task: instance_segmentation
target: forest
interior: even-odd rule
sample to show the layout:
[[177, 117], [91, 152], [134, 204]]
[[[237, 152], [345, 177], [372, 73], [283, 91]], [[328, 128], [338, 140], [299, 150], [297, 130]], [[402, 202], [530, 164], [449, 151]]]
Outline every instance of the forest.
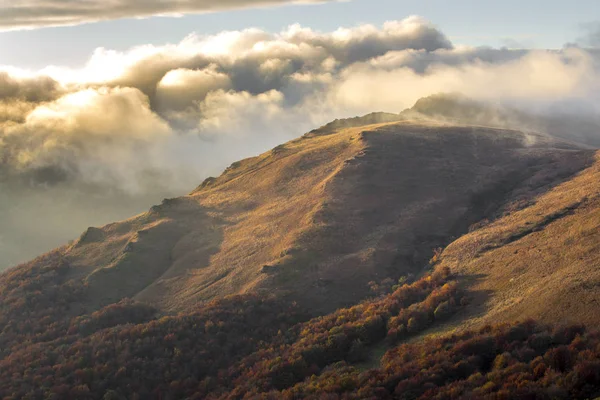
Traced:
[[587, 331], [583, 326], [548, 327], [529, 320], [518, 323], [489, 326], [448, 336], [412, 340], [461, 310], [469, 301], [469, 293], [464, 291], [449, 269], [438, 269], [415, 280], [404, 280], [361, 303], [324, 316], [312, 317], [298, 305], [272, 296], [249, 295], [233, 296], [202, 305], [193, 313], [163, 316], [150, 306], [128, 299], [90, 313], [81, 312], [75, 305], [85, 303], [86, 287], [68, 279], [70, 267], [57, 258], [42, 270], [22, 268], [11, 272], [19, 275], [20, 285], [2, 287], [2, 304], [10, 304], [1, 310], [0, 398], [7, 399], [299, 399], [447, 399], [470, 398], [495, 399], [588, 399], [600, 395], [600, 333]]

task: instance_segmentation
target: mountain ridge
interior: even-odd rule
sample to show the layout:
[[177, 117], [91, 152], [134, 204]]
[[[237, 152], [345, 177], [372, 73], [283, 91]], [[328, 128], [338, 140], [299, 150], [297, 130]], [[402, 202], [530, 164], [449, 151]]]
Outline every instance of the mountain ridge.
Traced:
[[600, 333], [589, 330], [599, 325], [600, 279], [600, 151], [543, 134], [428, 119], [402, 120], [361, 126], [360, 117], [315, 131], [263, 154], [234, 163], [218, 178], [209, 178], [188, 195], [168, 200], [130, 219], [87, 230], [76, 241], [0, 274], [0, 397], [115, 399], [169, 398], [218, 399], [259, 398], [552, 398], [594, 398], [600, 395], [599, 354]]
[[362, 125], [360, 118], [334, 124], [277, 147], [266, 153], [234, 163], [218, 178], [210, 178], [187, 196], [170, 199], [131, 219], [88, 230], [74, 243], [59, 251], [70, 266], [69, 279], [82, 279], [89, 291], [91, 309], [130, 298], [149, 303], [166, 312], [179, 312], [192, 309], [197, 303], [229, 295], [261, 291], [273, 292], [299, 301], [317, 313], [328, 312], [364, 299], [370, 292], [368, 282], [422, 273], [436, 247], [443, 247], [467, 231], [470, 225], [499, 212], [511, 198], [527, 201], [543, 183], [534, 182], [538, 174], [555, 183], [567, 178], [588, 166], [590, 151], [569, 142], [543, 135], [504, 129], [407, 120], [369, 124], [383, 114], [369, 114]]

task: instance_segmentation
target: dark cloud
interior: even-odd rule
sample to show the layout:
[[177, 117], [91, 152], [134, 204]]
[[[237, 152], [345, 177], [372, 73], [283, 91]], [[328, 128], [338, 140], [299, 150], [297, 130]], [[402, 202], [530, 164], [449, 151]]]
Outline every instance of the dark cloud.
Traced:
[[62, 91], [59, 83], [53, 79], [47, 76], [23, 77], [21, 78], [13, 77], [7, 72], [0, 71], [0, 100], [20, 100], [30, 102], [41, 102], [56, 99]]
[[66, 93], [59, 82], [47, 76], [19, 77], [15, 77], [5, 71], [0, 71], [0, 124], [10, 121], [20, 123], [24, 122], [26, 116], [41, 103], [57, 99], [62, 95]]
[[[202, 70], [211, 67], [229, 76], [235, 90], [258, 94], [285, 86], [293, 74], [304, 71], [311, 72], [321, 69], [325, 61], [330, 61], [337, 70], [357, 62], [366, 61], [393, 51], [413, 50], [427, 52], [443, 49], [450, 50], [452, 45], [446, 36], [430, 24], [418, 17], [411, 17], [404, 20], [387, 23], [380, 29], [370, 25], [361, 26], [351, 29], [341, 29], [332, 33], [321, 33], [295, 25], [277, 35], [254, 29], [237, 32], [227, 32], [206, 38], [190, 36], [177, 47], [158, 48], [151, 54], [141, 57], [128, 65], [120, 76], [112, 81], [113, 85], [136, 87], [154, 99], [158, 83], [170, 71], [176, 69]], [[105, 62], [100, 54], [97, 63]]]
[[155, 15], [174, 15], [192, 13], [204, 13], [235, 9], [308, 3], [323, 3], [329, 0], [222, 0], [218, 1], [208, 0], [116, 0], [112, 1], [90, 0], [83, 1], [77, 0], [21, 0], [17, 1], [5, 1], [0, 3], [0, 29], [28, 29], [49, 26], [74, 25], [88, 22], [124, 18], [148, 17]]

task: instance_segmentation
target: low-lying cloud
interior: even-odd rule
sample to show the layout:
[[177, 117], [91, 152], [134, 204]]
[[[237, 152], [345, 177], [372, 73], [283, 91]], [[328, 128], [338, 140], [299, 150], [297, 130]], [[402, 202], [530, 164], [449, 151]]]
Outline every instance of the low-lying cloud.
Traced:
[[[98, 49], [82, 69], [49, 67], [34, 74], [7, 67], [0, 74], [0, 152], [4, 166], [14, 173], [49, 167], [61, 171], [60, 177], [115, 186], [131, 190], [140, 190], [139, 176], [155, 171], [180, 177], [187, 175], [195, 177], [216, 172], [235, 159], [262, 151], [335, 118], [377, 111], [397, 112], [412, 105], [418, 98], [440, 92], [459, 92], [476, 99], [540, 105], [570, 99], [585, 101], [597, 107], [599, 83], [598, 56], [592, 51], [572, 47], [559, 51], [532, 51], [454, 46], [443, 33], [419, 17], [389, 22], [380, 27], [365, 25], [324, 34], [297, 25], [275, 34], [256, 29], [228, 32], [210, 36], [191, 35], [177, 44], [162, 46], [140, 46], [125, 52]], [[192, 183], [181, 179], [168, 179], [188, 187]]]
[[[138, 178], [155, 170], [178, 177], [167, 181], [191, 188], [191, 182], [180, 178], [187, 175], [195, 177], [215, 173], [236, 159], [262, 151], [302, 133], [335, 117], [368, 110], [374, 105], [367, 100], [338, 99], [365, 71], [371, 63], [377, 71], [389, 70], [390, 66], [376, 67], [382, 57], [398, 54], [412, 55], [412, 64], [417, 55], [454, 51], [451, 43], [441, 32], [420, 18], [413, 17], [400, 21], [389, 22], [380, 28], [369, 25], [323, 33], [295, 25], [276, 35], [257, 29], [229, 32], [207, 37], [192, 35], [175, 45], [137, 47], [125, 52], [97, 49], [84, 68], [74, 70], [52, 66], [34, 73], [5, 67], [0, 77], [6, 84], [1, 91], [0, 150], [4, 167], [16, 174], [39, 169], [60, 171], [55, 180], [61, 178], [118, 187], [130, 191], [143, 190]], [[404, 105], [393, 100], [395, 111]], [[410, 71], [423, 67], [400, 66]]]
[[39, 71], [24, 71], [14, 67], [0, 67], [0, 178], [42, 187], [94, 187], [137, 196], [156, 191], [157, 185], [170, 193], [187, 193], [208, 174], [215, 174], [237, 159], [259, 153], [336, 118], [359, 115], [375, 111], [398, 112], [410, 106], [421, 97], [442, 92], [458, 92], [475, 99], [539, 110], [570, 104], [591, 114], [600, 112], [600, 58], [596, 50], [571, 47], [559, 50], [513, 50], [454, 45], [440, 30], [418, 17], [389, 22], [380, 27], [365, 25], [324, 33], [296, 25], [276, 34], [257, 29], [226, 32], [210, 36], [190, 35], [177, 44], [161, 46], [139, 46], [123, 52], [97, 48], [83, 68], [74, 69], [52, 66]]

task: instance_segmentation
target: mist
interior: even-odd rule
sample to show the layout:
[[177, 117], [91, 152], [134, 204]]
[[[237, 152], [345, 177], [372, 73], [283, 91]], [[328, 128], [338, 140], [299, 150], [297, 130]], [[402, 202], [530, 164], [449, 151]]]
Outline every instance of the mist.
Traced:
[[592, 46], [595, 35], [585, 39], [588, 46], [570, 46], [557, 50], [535, 50], [461, 46], [451, 42], [443, 32], [418, 16], [377, 26], [364, 25], [322, 33], [296, 24], [277, 34], [255, 29], [226, 32], [210, 36], [190, 35], [178, 43], [161, 46], [139, 46], [122, 52], [99, 48], [80, 69], [52, 66], [33, 72], [13, 66], [0, 66], [0, 268], [16, 264], [75, 238], [90, 225], [99, 225], [144, 211], [162, 198], [187, 194], [208, 175], [216, 175], [235, 160], [260, 153], [337, 118], [351, 117], [377, 111], [396, 113], [413, 106], [418, 99], [438, 93], [458, 93], [475, 102], [494, 106], [493, 114], [488, 106], [468, 118], [482, 125], [507, 125], [550, 133], [595, 146], [600, 145], [600, 96], [599, 51]]

